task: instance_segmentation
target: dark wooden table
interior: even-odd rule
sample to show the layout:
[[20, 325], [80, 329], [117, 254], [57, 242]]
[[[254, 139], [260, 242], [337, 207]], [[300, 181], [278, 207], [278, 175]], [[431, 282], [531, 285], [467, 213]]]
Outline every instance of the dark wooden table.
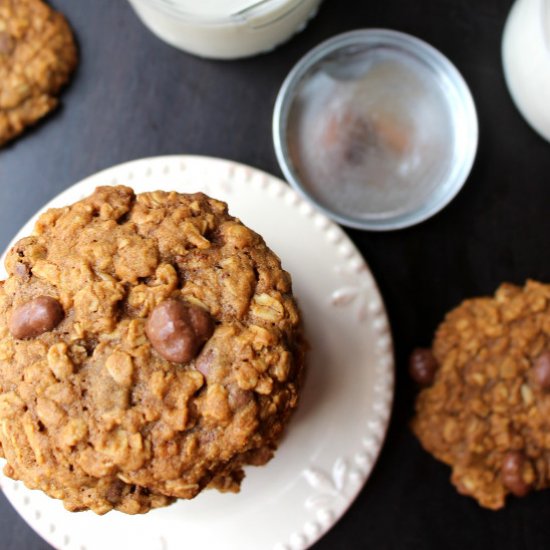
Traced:
[[[20, 226], [46, 201], [76, 181], [110, 165], [141, 157], [174, 153], [207, 154], [244, 162], [280, 176], [271, 141], [271, 115], [276, 94], [285, 75], [300, 56], [324, 39], [346, 30], [364, 27], [385, 27], [409, 32], [435, 45], [457, 65], [472, 89], [480, 119], [480, 145], [474, 169], [463, 191], [442, 213], [415, 228], [389, 233], [348, 232], [368, 261], [385, 298], [395, 340], [397, 380], [394, 410], [386, 444], [370, 481], [343, 519], [315, 546], [316, 550], [340, 549], [547, 549], [550, 545], [550, 491], [533, 494], [522, 500], [511, 499], [506, 509], [498, 512], [483, 511], [473, 500], [458, 495], [449, 482], [450, 470], [423, 452], [408, 428], [415, 390], [406, 373], [406, 358], [413, 346], [429, 344], [434, 329], [446, 311], [467, 296], [491, 293], [502, 280], [521, 283], [527, 278], [550, 281], [550, 256], [546, 252], [550, 231], [550, 147], [527, 126], [513, 106], [504, 84], [500, 55], [501, 33], [512, 0], [327, 0], [306, 31], [271, 54], [236, 62], [216, 62], [199, 59], [173, 49], [149, 34], [123, 0], [52, 0], [53, 5], [68, 15], [79, 41], [82, 59], [74, 81], [63, 96], [63, 108], [0, 154], [0, 245], [5, 246]], [[7, 550], [36, 550], [50, 548], [20, 519], [2, 495], [0, 499], [0, 548]]]

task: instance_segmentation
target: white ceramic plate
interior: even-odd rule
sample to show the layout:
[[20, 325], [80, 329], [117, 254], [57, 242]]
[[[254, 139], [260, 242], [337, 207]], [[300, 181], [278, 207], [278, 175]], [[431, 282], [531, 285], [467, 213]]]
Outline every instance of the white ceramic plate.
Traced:
[[[273, 460], [262, 468], [248, 467], [240, 494], [221, 494], [209, 490], [191, 501], [183, 501], [142, 516], [128, 516], [114, 511], [100, 518], [91, 512], [72, 514], [64, 510], [62, 503], [4, 477], [1, 482], [6, 496], [29, 525], [56, 548], [75, 550], [107, 550], [119, 548], [138, 550], [303, 550], [316, 541], [341, 517], [368, 478], [383, 443], [393, 398], [393, 359], [391, 338], [383, 304], [372, 276], [362, 257], [341, 229], [311, 207], [284, 183], [265, 173], [240, 164], [206, 157], [172, 156], [139, 160], [110, 168], [84, 180], [63, 192], [45, 207], [63, 206], [89, 195], [97, 185], [128, 184], [138, 192], [162, 189], [189, 192], [202, 191], [227, 202], [231, 213], [262, 235], [270, 247], [281, 257], [283, 265], [293, 276], [294, 291], [302, 310], [311, 347], [308, 363], [309, 370], [300, 406]], [[21, 230], [15, 239], [31, 234], [34, 217]]]

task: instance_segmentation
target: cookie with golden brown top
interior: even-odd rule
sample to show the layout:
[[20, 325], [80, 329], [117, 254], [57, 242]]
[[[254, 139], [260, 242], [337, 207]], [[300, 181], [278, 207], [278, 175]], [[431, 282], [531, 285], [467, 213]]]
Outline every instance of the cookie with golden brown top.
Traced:
[[0, 146], [22, 133], [25, 128], [33, 124], [55, 108], [58, 103], [57, 96], [60, 90], [67, 82], [77, 63], [77, 52], [72, 32], [64, 17], [40, 0], [0, 0], [0, 101]]
[[525, 496], [530, 490], [550, 487], [550, 286], [529, 280], [523, 288], [504, 283], [493, 297], [469, 299], [448, 314], [436, 333], [432, 348], [433, 356], [426, 350], [417, 350], [411, 358], [411, 373], [419, 383], [427, 387], [421, 391], [417, 399], [413, 430], [426, 450], [452, 467], [452, 481], [460, 493], [472, 496], [484, 507], [498, 509], [504, 506], [507, 495]]
[[292, 294], [290, 277], [259, 235], [228, 214], [226, 205], [204, 195], [157, 192], [136, 195], [127, 187], [101, 187], [88, 198], [68, 207], [48, 211], [39, 218], [33, 235], [19, 241], [7, 255], [6, 266], [9, 276], [0, 289], [0, 437], [8, 475], [63, 501], [69, 510], [91, 509], [102, 514], [113, 508], [129, 513], [140, 513], [169, 503], [176, 498], [194, 498], [204, 487], [238, 491], [245, 464], [261, 465], [269, 460], [297, 402], [304, 361], [304, 346], [298, 310]]

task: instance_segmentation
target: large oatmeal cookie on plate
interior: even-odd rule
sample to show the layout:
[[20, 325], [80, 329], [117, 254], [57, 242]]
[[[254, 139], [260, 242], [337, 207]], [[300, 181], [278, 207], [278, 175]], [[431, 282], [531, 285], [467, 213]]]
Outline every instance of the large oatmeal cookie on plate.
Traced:
[[[523, 496], [533, 489], [550, 487], [550, 285], [529, 281], [523, 288], [507, 284], [502, 285], [492, 297], [468, 299], [448, 314], [436, 333], [432, 349], [438, 365], [432, 384], [421, 391], [417, 399], [413, 430], [426, 450], [452, 467], [452, 481], [460, 493], [472, 496], [484, 507], [495, 509], [503, 507], [508, 494]], [[416, 356], [416, 367], [429, 365], [425, 357]]]
[[63, 501], [69, 510], [91, 509], [102, 514], [114, 508], [129, 513], [141, 513], [170, 503], [175, 498], [194, 498], [204, 487], [238, 491], [245, 464], [261, 465], [269, 460], [297, 403], [304, 362], [304, 344], [298, 310], [291, 291], [291, 278], [260, 236], [229, 215], [225, 204], [200, 193], [189, 195], [161, 191], [136, 195], [128, 187], [100, 187], [91, 196], [68, 207], [46, 211], [37, 221], [33, 235], [19, 241], [6, 256], [7, 277], [0, 290], [0, 441], [7, 463], [6, 474]]
[[55, 108], [58, 103], [57, 95], [62, 87], [66, 84], [77, 63], [77, 50], [71, 30], [63, 15], [53, 10], [40, 0], [0, 0], [0, 146], [22, 133], [25, 128], [33, 124]]

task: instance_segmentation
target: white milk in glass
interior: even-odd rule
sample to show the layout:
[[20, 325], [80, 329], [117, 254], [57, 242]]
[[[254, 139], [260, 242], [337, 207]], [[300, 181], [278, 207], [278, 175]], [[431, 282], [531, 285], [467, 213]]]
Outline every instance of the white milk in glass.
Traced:
[[511, 94], [518, 108], [527, 121], [545, 138], [550, 141], [550, 0], [516, 0], [508, 18], [503, 35], [502, 53], [505, 76]]
[[227, 59], [249, 56], [271, 50], [302, 29], [316, 12], [322, 0], [129, 0], [138, 15], [145, 25], [162, 40], [180, 49], [205, 57]]

